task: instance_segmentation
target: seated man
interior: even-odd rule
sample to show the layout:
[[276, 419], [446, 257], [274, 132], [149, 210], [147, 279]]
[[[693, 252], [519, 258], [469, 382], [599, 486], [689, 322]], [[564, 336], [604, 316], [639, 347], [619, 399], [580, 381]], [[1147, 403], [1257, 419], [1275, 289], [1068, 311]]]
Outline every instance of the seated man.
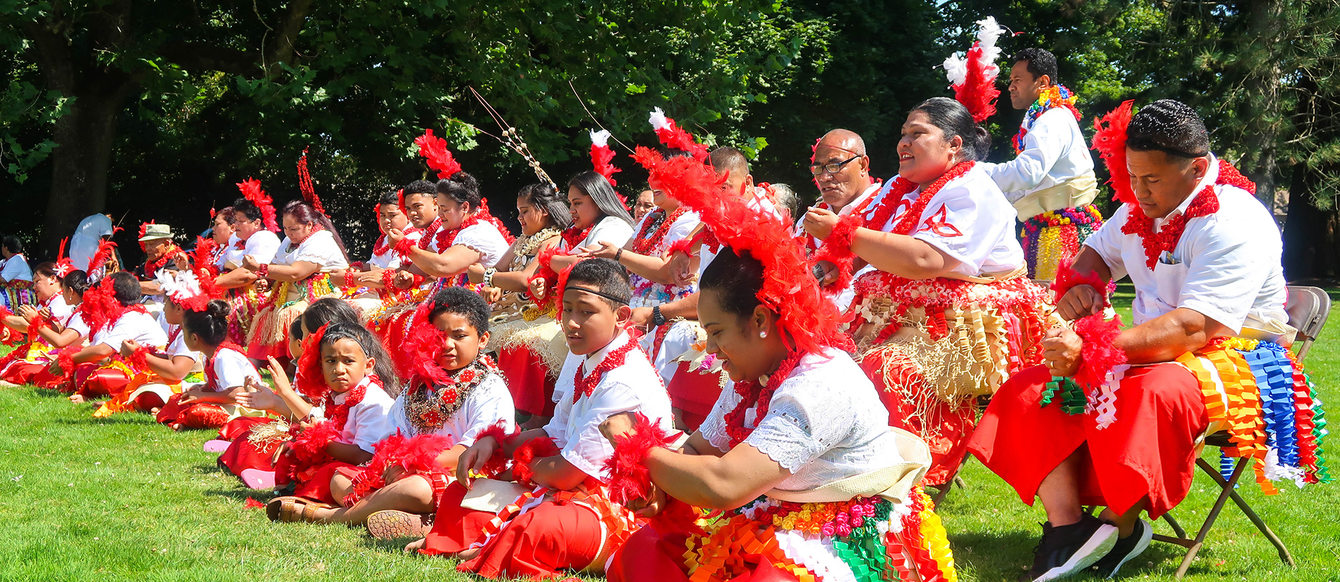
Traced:
[[[1125, 127], [1108, 127], [1095, 136], [1123, 205], [1087, 242], [1072, 266], [1058, 276], [1058, 314], [1068, 320], [1082, 319], [1072, 328], [1052, 329], [1043, 345], [1045, 365], [1019, 372], [996, 393], [971, 442], [969, 450], [1012, 486], [1027, 504], [1040, 497], [1047, 515], [1029, 579], [1050, 581], [1096, 565], [1108, 577], [1146, 548], [1152, 535], [1150, 524], [1138, 519], [1142, 510], [1155, 520], [1186, 498], [1201, 437], [1232, 417], [1230, 456], [1251, 457], [1264, 467], [1267, 456], [1277, 456], [1281, 470], [1273, 473], [1315, 482], [1317, 442], [1310, 427], [1315, 410], [1307, 390], [1293, 391], [1292, 363], [1277, 341], [1289, 341], [1279, 232], [1269, 213], [1253, 196], [1254, 184], [1210, 153], [1207, 131], [1191, 107], [1163, 99], [1141, 109]], [[1103, 334], [1104, 287], [1128, 275], [1135, 286], [1134, 327]], [[1279, 404], [1260, 397], [1278, 388], [1257, 369], [1284, 368], [1287, 386]], [[1081, 505], [1106, 506], [1100, 518], [1083, 513]], [[1258, 480], [1268, 489], [1265, 473], [1258, 469]], [[1062, 384], [1060, 396], [1047, 383]]]

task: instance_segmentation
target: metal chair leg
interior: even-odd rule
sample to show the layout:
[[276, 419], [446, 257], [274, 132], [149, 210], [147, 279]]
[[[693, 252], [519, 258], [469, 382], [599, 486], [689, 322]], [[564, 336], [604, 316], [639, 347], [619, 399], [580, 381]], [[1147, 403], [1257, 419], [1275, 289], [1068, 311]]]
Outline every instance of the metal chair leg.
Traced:
[[1186, 533], [1184, 529], [1176, 519], [1174, 519], [1171, 513], [1165, 513], [1163, 518], [1173, 531], [1178, 538], [1186, 538]]
[[1230, 495], [1239, 508], [1258, 529], [1276, 548], [1280, 558], [1284, 563], [1290, 567], [1296, 567], [1295, 562], [1289, 551], [1282, 541], [1260, 517], [1255, 512], [1235, 490]]
[[1226, 481], [1218, 474], [1216, 469], [1202, 458], [1196, 460], [1197, 465], [1212, 476], [1221, 487], [1221, 491], [1206, 519], [1198, 531], [1174, 577], [1179, 580], [1183, 578], [1190, 565], [1202, 547], [1204, 540], [1226, 503], [1233, 493], [1233, 489], [1250, 461], [1250, 458], [1243, 458], [1238, 461], [1230, 478]]

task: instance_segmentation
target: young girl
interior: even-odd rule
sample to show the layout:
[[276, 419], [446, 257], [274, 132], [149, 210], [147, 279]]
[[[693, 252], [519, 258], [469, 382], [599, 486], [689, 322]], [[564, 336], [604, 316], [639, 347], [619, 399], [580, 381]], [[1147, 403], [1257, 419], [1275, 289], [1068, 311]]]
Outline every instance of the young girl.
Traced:
[[185, 308], [182, 303], [189, 294], [199, 290], [199, 283], [194, 274], [183, 272], [174, 276], [161, 270], [158, 283], [166, 299], [162, 313], [168, 337], [166, 348], [162, 353], [141, 345], [134, 339], [123, 340], [119, 352], [121, 360], [128, 363], [127, 372], [133, 371], [125, 387], [114, 393], [94, 414], [94, 418], [105, 418], [116, 412], [137, 410], [146, 411], [160, 409], [175, 393], [180, 393], [183, 380], [195, 369], [201, 360], [201, 356], [187, 346], [182, 327]]
[[72, 270], [59, 279], [61, 302], [69, 307], [69, 311], [62, 317], [56, 315], [58, 310], [53, 302], [51, 315], [45, 318], [42, 325], [34, 325], [38, 317], [26, 318], [28, 312], [21, 309], [20, 314], [24, 314], [30, 341], [26, 346], [20, 346], [0, 359], [0, 385], [13, 385], [31, 384], [45, 386], [58, 379], [48, 370], [59, 350], [80, 342], [88, 335], [89, 329], [78, 310], [84, 294], [89, 288], [89, 279], [84, 271]]
[[[639, 525], [634, 514], [609, 498], [604, 464], [614, 451], [599, 434], [599, 426], [608, 416], [624, 412], [642, 413], [663, 430], [671, 429], [670, 403], [648, 359], [625, 330], [630, 310], [626, 305], [631, 293], [624, 271], [610, 260], [590, 258], [575, 265], [564, 286], [562, 320], [572, 354], [566, 361], [555, 394], [555, 416], [545, 427], [510, 435], [494, 429], [461, 455], [457, 468], [458, 485], [453, 485], [443, 494], [433, 529], [424, 543], [412, 544], [427, 553], [456, 555], [465, 560], [458, 568], [487, 577], [550, 577], [565, 569], [601, 571], [606, 559]], [[475, 475], [509, 458], [513, 461], [509, 479], [520, 484], [524, 493], [495, 514], [461, 507]]]
[[484, 352], [488, 345], [488, 305], [476, 294], [461, 288], [451, 287], [440, 290], [430, 301], [426, 319], [415, 332], [412, 351], [418, 365], [405, 390], [392, 405], [389, 416], [396, 433], [377, 444], [373, 461], [356, 471], [339, 470], [330, 486], [334, 497], [342, 507], [315, 511], [310, 516], [320, 521], [353, 524], [365, 522], [375, 537], [413, 537], [425, 535], [424, 525], [448, 485], [460, 454], [485, 430], [497, 424], [510, 431], [515, 412], [503, 378]]
[[552, 395], [555, 381], [568, 350], [553, 310], [538, 309], [526, 298], [527, 282], [539, 268], [538, 256], [560, 244], [560, 233], [570, 226], [571, 220], [566, 202], [551, 185], [538, 183], [524, 187], [518, 194], [516, 206], [522, 233], [499, 263], [503, 268], [496, 270], [470, 267], [470, 282], [484, 284], [486, 296], [495, 297], [493, 311], [493, 339], [499, 353], [498, 364], [512, 392], [513, 401], [518, 411], [527, 417], [522, 422], [526, 428], [542, 427], [553, 413]]
[[[269, 368], [276, 384], [275, 391], [257, 382], [249, 382], [244, 390], [236, 396], [240, 406], [264, 412], [276, 417], [238, 417], [231, 420], [218, 432], [220, 441], [230, 441], [226, 445], [216, 442], [207, 448], [217, 451], [219, 446], [224, 448], [218, 462], [220, 466], [239, 478], [247, 486], [254, 489], [271, 489], [275, 482], [275, 456], [281, 446], [288, 441], [290, 424], [305, 415], [311, 403], [293, 390], [284, 367], [272, 356], [269, 360]], [[344, 301], [336, 298], [322, 298], [313, 303], [305, 312], [290, 325], [288, 349], [291, 360], [297, 363], [302, 355], [302, 339], [327, 325], [336, 323], [359, 324], [358, 314]], [[302, 401], [302, 413], [295, 413], [288, 403]]]
[[74, 393], [70, 398], [71, 402], [82, 403], [89, 397], [109, 395], [123, 389], [130, 377], [127, 367], [114, 362], [110, 359], [118, 354], [123, 341], [130, 339], [142, 345], [160, 349], [167, 344], [167, 336], [155, 318], [140, 305], [141, 289], [139, 281], [130, 273], [121, 271], [107, 277], [88, 293], [81, 309], [91, 328], [91, 338], [89, 346], [69, 356], [69, 370], [63, 362], [65, 355], [59, 356], [55, 367], [60, 368], [70, 381], [66, 384]]
[[[388, 414], [393, 401], [384, 388], [383, 380], [397, 392], [398, 379], [382, 345], [366, 328], [356, 324], [336, 323], [316, 331], [305, 340], [295, 388], [313, 402], [319, 402], [325, 421], [312, 421], [313, 407], [302, 400], [285, 398], [289, 407], [300, 420], [293, 430], [294, 438], [289, 442], [276, 467], [278, 485], [295, 485], [294, 495], [277, 497], [267, 504], [267, 515], [274, 521], [314, 520], [316, 509], [332, 507], [331, 480], [340, 468], [352, 469], [371, 460], [375, 443], [390, 435], [392, 429]], [[275, 379], [283, 395], [289, 394], [286, 380], [281, 375]]]
[[156, 415], [157, 421], [177, 430], [199, 428], [218, 428], [223, 426], [233, 412], [237, 397], [249, 380], [258, 382], [260, 375], [243, 353], [240, 347], [227, 341], [229, 315], [231, 308], [226, 301], [216, 299], [208, 301], [202, 310], [185, 310], [182, 316], [182, 337], [186, 348], [204, 355], [206, 383], [172, 396]]

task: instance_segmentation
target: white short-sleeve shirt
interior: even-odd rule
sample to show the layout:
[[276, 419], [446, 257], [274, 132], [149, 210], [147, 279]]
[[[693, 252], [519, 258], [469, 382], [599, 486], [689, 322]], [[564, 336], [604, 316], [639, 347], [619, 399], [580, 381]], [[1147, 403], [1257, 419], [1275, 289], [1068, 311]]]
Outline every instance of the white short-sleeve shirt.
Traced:
[[1058, 185], [1093, 172], [1094, 165], [1087, 143], [1073, 114], [1066, 107], [1055, 107], [1044, 112], [1037, 117], [1024, 137], [1024, 147], [1015, 159], [1001, 163], [980, 163], [984, 170], [996, 183], [1010, 202], [1018, 201], [1031, 193]]
[[[240, 240], [235, 233], [230, 235], [225, 247], [216, 260], [216, 267], [223, 269], [230, 263], [236, 266], [240, 266], [243, 258], [246, 254], [245, 249], [247, 243]], [[275, 247], [277, 249], [278, 238]], [[240, 242], [242, 248], [238, 248]]]
[[[662, 284], [644, 278], [634, 273], [629, 275], [633, 293], [630, 304], [633, 308], [655, 306], [675, 300], [697, 291], [697, 281], [685, 287], [669, 284]], [[679, 216], [668, 228], [664, 236], [656, 245], [647, 252], [649, 256], [660, 257], [674, 244], [689, 237], [701, 222], [698, 213], [689, 211]], [[638, 223], [635, 232], [641, 232], [646, 223], [655, 212], [646, 214]]]
[[[482, 220], [461, 230], [456, 236], [452, 243], [453, 246], [462, 246], [472, 249], [480, 254], [479, 264], [487, 268], [494, 267], [511, 246], [496, 226], [490, 222]], [[436, 252], [442, 252], [446, 249], [435, 249]]]
[[321, 272], [329, 272], [342, 270], [348, 268], [348, 263], [330, 231], [324, 229], [313, 232], [307, 239], [295, 246], [288, 237], [283, 240], [274, 259], [274, 264], [291, 265], [297, 262], [307, 262], [319, 265]]
[[110, 324], [98, 333], [90, 343], [95, 345], [103, 344], [119, 351], [124, 340], [134, 340], [142, 346], [161, 348], [167, 345], [167, 336], [163, 329], [153, 315], [137, 311], [127, 311], [116, 321]]
[[[1211, 156], [1210, 169], [1194, 191], [1173, 213], [1183, 213], [1196, 195], [1208, 185], [1213, 185], [1221, 207], [1213, 214], [1188, 220], [1182, 236], [1171, 254], [1160, 257], [1152, 271], [1147, 265], [1142, 242], [1138, 234], [1123, 234], [1121, 230], [1131, 212], [1141, 210], [1125, 204], [1084, 244], [1098, 252], [1111, 271], [1113, 280], [1129, 276], [1136, 289], [1136, 298], [1132, 305], [1133, 319], [1137, 325], [1178, 308], [1192, 309], [1239, 333], [1244, 326], [1263, 327], [1271, 322], [1284, 323], [1289, 319], [1284, 309], [1286, 287], [1281, 265], [1282, 247], [1280, 232], [1269, 212], [1253, 195], [1236, 187], [1215, 184], [1219, 175], [1217, 159]], [[1163, 220], [1155, 220], [1156, 229], [1162, 226]]]
[[580, 247], [585, 248], [596, 247], [602, 242], [607, 242], [619, 248], [623, 248], [636, 232], [629, 223], [616, 216], [606, 216], [598, 222], [585, 239], [581, 242]]
[[603, 482], [607, 480], [603, 467], [614, 451], [599, 430], [600, 424], [609, 416], [624, 412], [640, 412], [669, 433], [674, 432], [669, 397], [659, 377], [643, 350], [635, 348], [627, 353], [623, 364], [605, 373], [589, 396], [583, 396], [573, 403], [574, 377], [579, 367], [585, 372], [595, 369], [610, 352], [633, 340], [625, 333], [621, 334], [606, 347], [586, 357], [569, 354], [557, 379], [553, 397], [556, 403], [554, 415], [544, 430], [560, 449], [563, 457], [586, 474]]
[[32, 271], [23, 254], [16, 254], [3, 262], [3, 266], [0, 270], [0, 277], [7, 281], [32, 281]]
[[[351, 408], [341, 433], [340, 442], [352, 444], [369, 453], [373, 453], [375, 444], [393, 433], [393, 429], [389, 414], [393, 401], [380, 385], [373, 383], [368, 376], [360, 383], [366, 387], [363, 399]], [[335, 394], [333, 399], [336, 405], [343, 403], [347, 393]]]
[[261, 376], [249, 359], [242, 353], [232, 349], [218, 349], [209, 364], [213, 370], [216, 383], [211, 389], [217, 392], [222, 392], [232, 388], [246, 385], [246, 378], [252, 378], [257, 384], [261, 383]]
[[174, 358], [178, 356], [182, 356], [190, 358], [193, 362], [198, 362], [202, 361], [202, 354], [191, 350], [186, 346], [185, 335], [179, 328], [169, 333], [169, 341], [166, 349], [166, 353], [169, 358]]
[[[253, 257], [260, 264], [266, 264], [275, 262], [275, 257], [279, 250], [281, 242], [276, 234], [267, 230], [258, 230], [246, 239], [242, 255]], [[242, 257], [238, 257], [237, 262], [240, 266]]]
[[[959, 262], [952, 271], [965, 276], [993, 275], [1015, 271], [1024, 264], [1024, 253], [1013, 233], [1016, 213], [995, 183], [981, 167], [975, 166], [965, 174], [946, 183], [925, 209], [911, 236], [928, 243]], [[919, 187], [902, 200], [887, 224], [873, 227], [890, 232], [921, 194]], [[866, 221], [872, 220], [897, 179], [885, 183], [866, 210]]]
[[[449, 437], [453, 446], [460, 444], [471, 446], [480, 432], [500, 422], [509, 433], [513, 430], [515, 411], [511, 395], [501, 374], [491, 373], [467, 394], [460, 407], [433, 433]], [[395, 399], [389, 414], [393, 426], [392, 435], [397, 430], [406, 437], [418, 436], [414, 424], [410, 422], [405, 409], [409, 391], [407, 390]], [[416, 390], [426, 389], [419, 385]]]
[[[888, 426], [888, 413], [871, 381], [849, 355], [839, 350], [831, 349], [824, 354], [807, 354], [773, 394], [767, 413], [761, 420], [757, 419], [757, 404], [744, 413], [744, 426], [754, 430], [743, 440], [792, 473], [775, 488], [796, 491], [809, 489], [901, 462], [894, 436]], [[724, 452], [731, 448], [724, 418], [742, 400], [732, 384], [722, 390], [714, 407], [698, 430], [711, 445]]]
[[[91, 328], [85, 320], [82, 314], [77, 308], [64, 323], [66, 328], [75, 330], [81, 338], [88, 338]], [[119, 345], [115, 348], [119, 350]]]
[[55, 321], [64, 321], [70, 317], [74, 310], [74, 307], [68, 304], [65, 300], [63, 295], [58, 293], [51, 298], [44, 307], [50, 312], [50, 320]]
[[[383, 269], [397, 269], [402, 266], [402, 259], [399, 254], [395, 252], [394, 245], [387, 244], [384, 252], [379, 253], [375, 252], [376, 245], [374, 245], [374, 252], [367, 262], [368, 265]], [[418, 241], [423, 237], [423, 232], [418, 229], [411, 229], [405, 232], [405, 237], [417, 245]], [[384, 240], [384, 234], [377, 239], [377, 244], [382, 244]]]

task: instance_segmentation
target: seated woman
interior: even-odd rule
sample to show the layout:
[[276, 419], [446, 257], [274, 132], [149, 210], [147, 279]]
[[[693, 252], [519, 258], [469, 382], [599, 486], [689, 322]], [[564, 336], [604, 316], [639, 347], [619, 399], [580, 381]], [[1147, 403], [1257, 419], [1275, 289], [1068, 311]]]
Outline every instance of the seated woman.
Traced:
[[4, 259], [0, 264], [0, 306], [10, 310], [16, 310], [21, 306], [35, 303], [36, 299], [32, 289], [33, 272], [23, 253], [23, 244], [16, 236], [9, 235], [0, 240], [0, 253]]
[[[621, 249], [634, 236], [633, 221], [620, 199], [617, 192], [605, 177], [594, 171], [586, 171], [576, 175], [569, 181], [567, 195], [572, 222], [571, 226], [563, 231], [559, 249], [565, 255], [574, 255], [584, 250], [598, 248], [601, 243], [607, 243]], [[556, 255], [549, 266], [556, 274], [576, 263], [581, 257]], [[538, 293], [536, 297], [543, 298], [545, 293]]]
[[[235, 233], [229, 221], [234, 209], [231, 205], [216, 211], [211, 208], [211, 221], [210, 236], [215, 245], [211, 258], [212, 271], [215, 276], [226, 271], [225, 266], [231, 261], [233, 265], [240, 265], [243, 249], [235, 248]], [[197, 268], [206, 265], [196, 265]]]
[[339, 291], [332, 283], [330, 274], [348, 268], [347, 255], [342, 241], [326, 216], [304, 201], [292, 201], [284, 207], [282, 218], [286, 236], [272, 263], [260, 263], [255, 257], [245, 256], [243, 267], [276, 284], [256, 316], [248, 336], [248, 356], [255, 360], [264, 360], [270, 356], [281, 358], [287, 355], [287, 328], [313, 301], [323, 297], [339, 295]]
[[854, 282], [855, 297], [847, 314], [855, 318], [848, 330], [856, 343], [858, 360], [876, 385], [889, 412], [889, 424], [919, 434], [929, 445], [935, 460], [925, 483], [939, 486], [951, 478], [964, 458], [977, 413], [977, 396], [992, 394], [1011, 373], [1037, 362], [1047, 310], [1045, 291], [1024, 277], [1024, 255], [1013, 233], [1012, 209], [989, 176], [973, 164], [987, 153], [988, 137], [962, 105], [949, 98], [932, 98], [921, 103], [907, 115], [898, 147], [900, 173], [845, 218], [823, 208], [810, 208], [802, 222], [808, 234], [825, 241], [813, 260], [840, 265], [841, 278], [829, 273], [824, 281], [840, 289], [852, 270], [872, 266]]
[[540, 266], [537, 256], [560, 244], [560, 234], [572, 224], [565, 199], [549, 184], [537, 183], [525, 187], [518, 193], [516, 206], [522, 234], [499, 262], [501, 269], [486, 269], [479, 265], [470, 266], [469, 282], [482, 284], [487, 295], [493, 297], [492, 342], [499, 354], [498, 365], [510, 390], [516, 410], [525, 417], [522, 423], [524, 428], [543, 426], [553, 414], [554, 404], [552, 396], [556, 379], [569, 350], [555, 317], [557, 309], [540, 309], [528, 299], [528, 282]]
[[[1231, 446], [1223, 448], [1225, 456], [1256, 461], [1256, 479], [1266, 493], [1274, 492], [1272, 478], [1303, 486], [1324, 477], [1320, 403], [1313, 399], [1309, 380], [1285, 348], [1293, 336], [1284, 307], [1286, 287], [1280, 262], [1282, 243], [1271, 214], [1254, 196], [1256, 185], [1211, 152], [1208, 130], [1192, 108], [1172, 100], [1159, 100], [1130, 115], [1130, 100], [1107, 120], [1094, 139], [1108, 166], [1121, 208], [1086, 241], [1071, 267], [1058, 273], [1058, 314], [1076, 324], [1051, 330], [1043, 344], [1045, 364], [1017, 373], [993, 398], [970, 445], [973, 454], [1014, 488], [1025, 504], [1040, 498], [1047, 516], [1028, 579], [1053, 580], [1095, 568], [1108, 579], [1149, 546], [1152, 526], [1139, 518], [1146, 511], [1152, 521], [1178, 505], [1189, 492], [1204, 436], [1226, 429]], [[1104, 320], [1108, 284], [1128, 276], [1134, 285], [1133, 328]], [[1085, 505], [1106, 507], [1096, 518], [1081, 507]]]
[[248, 256], [258, 264], [272, 263], [280, 245], [280, 240], [276, 234], [265, 227], [265, 217], [268, 213], [273, 218], [273, 208], [268, 199], [261, 200], [264, 208], [246, 197], [236, 200], [231, 208], [218, 213], [215, 218], [216, 226], [221, 218], [233, 230], [214, 284], [225, 291], [231, 305], [228, 340], [240, 344], [245, 344], [255, 316], [270, 290], [270, 281], [241, 266]]
[[[839, 315], [811, 277], [800, 248], [789, 243], [789, 228], [780, 218], [754, 213], [740, 199], [724, 200], [709, 179], [696, 208], [725, 245], [703, 274], [698, 306], [700, 322], [708, 333], [707, 350], [721, 360], [734, 384], [724, 389], [708, 418], [678, 451], [661, 447], [670, 440], [642, 419], [623, 414], [610, 417], [601, 429], [617, 452], [605, 468], [616, 478], [610, 489], [637, 500], [655, 517], [613, 556], [607, 575], [612, 582], [629, 580], [852, 579], [862, 574], [895, 572], [901, 580], [954, 580], [955, 572], [943, 528], [917, 483], [929, 464], [927, 445], [908, 432], [889, 428], [875, 388], [841, 347], [849, 343], [838, 327]], [[683, 504], [724, 512], [720, 518], [700, 525], [701, 513]]]
[[76, 310], [89, 281], [84, 271], [70, 271], [63, 277], [58, 277], [55, 264], [45, 263], [38, 266], [34, 276], [34, 285], [41, 307], [23, 306], [14, 314], [5, 317], [5, 326], [27, 334], [28, 341], [0, 358], [0, 386], [9, 387], [50, 379], [45, 371], [55, 356], [56, 351], [82, 339], [87, 333], [87, 326], [80, 323], [72, 325]]
[[375, 207], [375, 215], [379, 233], [368, 261], [353, 263], [343, 276], [343, 284], [346, 294], [358, 293], [348, 300], [366, 317], [388, 302], [394, 303], [406, 293], [391, 284], [395, 271], [402, 266], [403, 260], [385, 234], [394, 229], [404, 232], [407, 239], [417, 242], [423, 235], [422, 231], [412, 225], [404, 209], [404, 190], [397, 190], [384, 193]]

